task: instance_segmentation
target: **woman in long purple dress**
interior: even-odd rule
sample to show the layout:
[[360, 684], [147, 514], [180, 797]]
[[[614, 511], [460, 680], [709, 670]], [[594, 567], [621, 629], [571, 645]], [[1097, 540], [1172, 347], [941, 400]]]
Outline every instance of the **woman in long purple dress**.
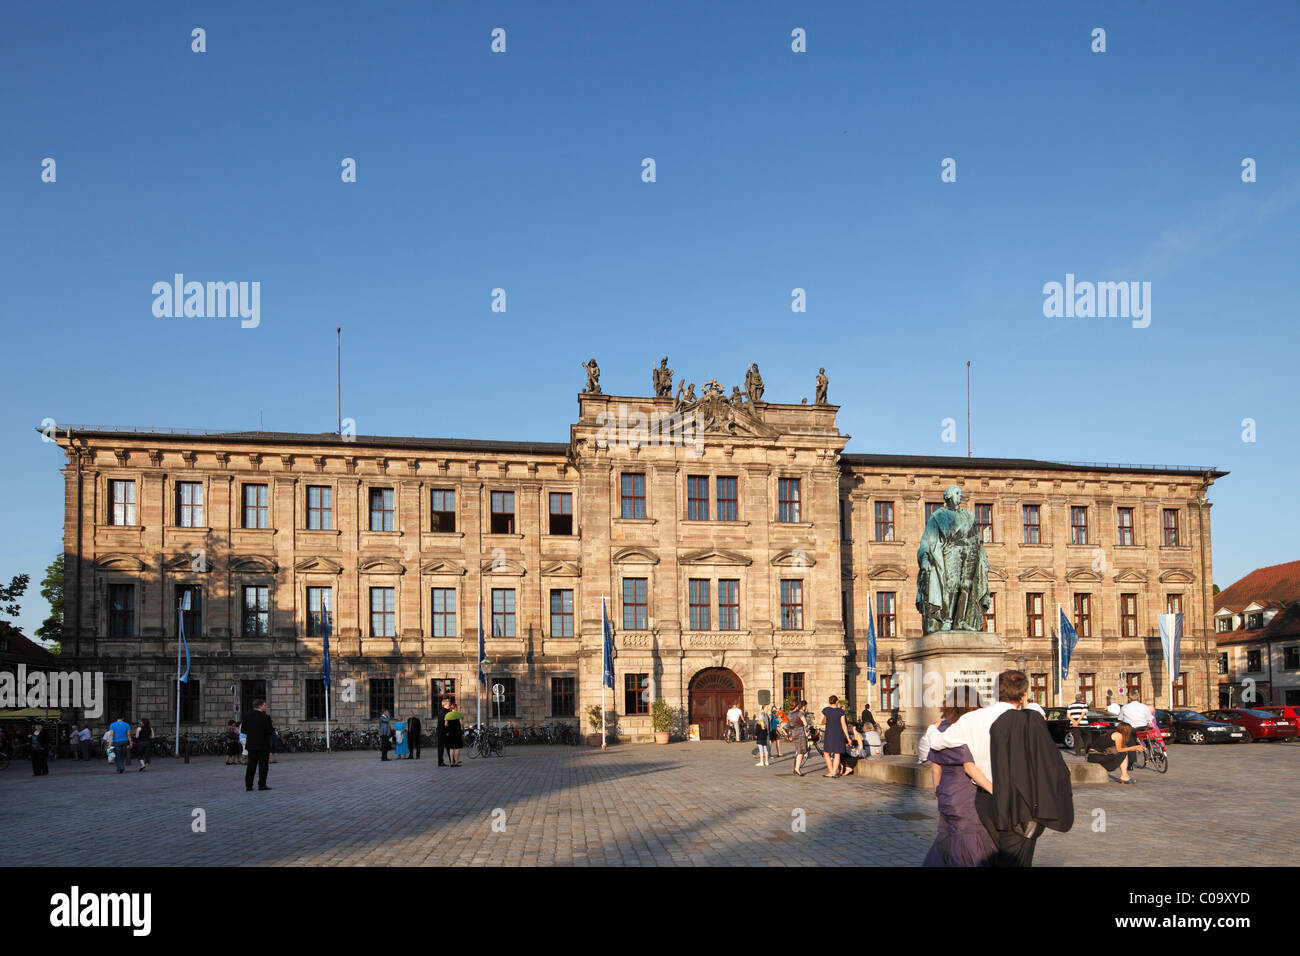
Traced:
[[[922, 864], [926, 867], [944, 866], [967, 867], [988, 866], [997, 848], [979, 818], [975, 805], [976, 789], [978, 785], [992, 793], [992, 784], [973, 762], [968, 747], [929, 751], [928, 756], [932, 766], [940, 818], [939, 831]], [[942, 710], [943, 719], [936, 729], [942, 733], [962, 714], [976, 708], [972, 706], [947, 706]]]

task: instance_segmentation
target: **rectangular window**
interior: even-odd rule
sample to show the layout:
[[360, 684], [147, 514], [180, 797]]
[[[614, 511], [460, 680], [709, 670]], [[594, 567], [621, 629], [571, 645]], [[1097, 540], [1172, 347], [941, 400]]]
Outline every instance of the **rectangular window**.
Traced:
[[647, 578], [624, 578], [622, 582], [623, 630], [644, 630], [648, 628], [647, 586]]
[[574, 637], [574, 618], [573, 589], [556, 589], [550, 591], [550, 637]]
[[778, 522], [801, 522], [801, 479], [781, 478], [778, 482]]
[[1218, 675], [1226, 675], [1228, 672], [1228, 654], [1226, 652], [1218, 654]]
[[1040, 505], [1023, 505], [1023, 516], [1024, 544], [1041, 544]]
[[1027, 593], [1026, 598], [1026, 633], [1029, 638], [1040, 638], [1044, 636], [1043, 623], [1043, 593]]
[[1175, 614], [1182, 613], [1183, 609], [1182, 594], [1175, 594], [1171, 593], [1166, 595], [1166, 613]]
[[242, 591], [242, 636], [248, 638], [269, 637], [269, 586], [243, 586]]
[[924, 520], [926, 524], [934, 513], [943, 507], [943, 502], [931, 502], [925, 502], [924, 509]]
[[202, 715], [200, 681], [191, 675], [188, 681], [179, 683], [180, 695], [180, 720], [185, 723], [197, 723], [202, 721]]
[[135, 482], [128, 480], [112, 480], [108, 482], [110, 499], [112, 508], [109, 523], [113, 525], [134, 526], [136, 522], [136, 495]]
[[997, 597], [996, 593], [990, 592], [990, 601], [985, 613], [984, 623], [986, 632], [991, 633], [996, 633], [997, 629], [996, 613]]
[[372, 678], [369, 682], [369, 718], [376, 721], [381, 715], [387, 713], [391, 719], [394, 715], [394, 680], [385, 678]]
[[1230, 633], [1233, 629], [1233, 620], [1231, 616], [1225, 616], [1216, 619], [1215, 624], [1216, 633]]
[[803, 630], [802, 580], [784, 579], [780, 581], [781, 625], [782, 630]]
[[688, 584], [689, 618], [689, 629], [694, 630], [710, 630], [710, 611], [711, 607], [710, 586], [710, 581], [703, 579], [689, 579]]
[[328, 486], [308, 486], [306, 490], [307, 518], [307, 530], [333, 530], [332, 488]]
[[456, 520], [455, 489], [432, 489], [431, 494], [431, 533], [454, 533], [456, 529]]
[[371, 637], [396, 637], [395, 618], [395, 588], [389, 587], [369, 587]]
[[1134, 509], [1130, 507], [1119, 507], [1117, 511], [1117, 545], [1122, 546], [1132, 546], [1134, 542]]
[[716, 478], [716, 501], [717, 521], [738, 521], [738, 505], [737, 478], [733, 476], [725, 476]]
[[899, 695], [894, 686], [894, 674], [881, 674], [880, 679], [880, 710], [892, 710], [898, 707], [899, 701]]
[[369, 530], [376, 532], [390, 532], [395, 530], [395, 493], [393, 489], [385, 488], [371, 488], [369, 494]]
[[621, 479], [621, 517], [625, 519], [644, 519], [646, 515], [645, 486], [645, 474], [622, 474]]
[[1125, 675], [1126, 686], [1125, 689], [1126, 695], [1136, 693], [1140, 698], [1142, 694], [1142, 674], [1139, 672], [1130, 672]]
[[457, 625], [457, 598], [455, 588], [431, 588], [432, 625], [431, 632], [433, 637], [454, 637], [458, 636]]
[[203, 484], [198, 482], [179, 482], [177, 486], [177, 513], [176, 524], [181, 527], [204, 527], [203, 502]]
[[1247, 664], [1246, 668], [1247, 672], [1260, 672], [1263, 670], [1262, 659], [1262, 653], [1260, 649], [1248, 649], [1246, 653]]
[[576, 715], [576, 694], [575, 689], [576, 681], [575, 677], [552, 677], [551, 682], [551, 717], [572, 717]]
[[896, 636], [896, 606], [895, 602], [896, 592], [877, 592], [877, 638], [892, 638]]
[[324, 624], [328, 620], [331, 626], [331, 634], [333, 622], [331, 615], [332, 609], [332, 587], [308, 587], [306, 591], [307, 611], [306, 621], [308, 637], [324, 637]]
[[708, 486], [709, 482], [707, 476], [687, 476], [687, 520], [698, 521], [708, 520], [709, 506]]
[[1031, 674], [1031, 700], [1045, 707], [1048, 705], [1048, 674], [1044, 673]]
[[515, 514], [514, 493], [506, 491], [495, 491], [490, 494], [491, 513], [490, 534], [515, 534]]
[[1178, 522], [1178, 509], [1163, 509], [1163, 544], [1168, 547], [1175, 547], [1179, 545]]
[[1096, 704], [1096, 673], [1079, 673], [1079, 692], [1083, 694], [1085, 704], [1090, 708], [1095, 708]]
[[122, 638], [134, 636], [134, 592], [135, 588], [133, 584], [109, 584], [108, 589], [108, 625], [109, 637]]
[[[176, 591], [176, 608], [187, 640], [202, 636], [202, 618], [201, 611], [202, 595], [200, 586], [177, 586]], [[189, 608], [185, 608], [186, 596], [189, 600]]]
[[325, 719], [325, 686], [322, 678], [306, 679], [304, 683], [304, 719], [312, 721]]
[[874, 503], [875, 521], [875, 541], [894, 541], [894, 503], [890, 501], [878, 501]]
[[573, 535], [573, 515], [572, 494], [563, 492], [549, 493], [549, 534], [554, 535]]
[[739, 618], [739, 579], [720, 579], [718, 583], [718, 607], [719, 621], [718, 626], [720, 630], [736, 630], [740, 629]]
[[246, 484], [242, 486], [243, 504], [243, 529], [264, 529], [269, 527], [269, 511], [268, 486], [264, 484]]
[[1177, 679], [1173, 683], [1172, 687], [1173, 693], [1173, 706], [1176, 708], [1186, 708], [1188, 705], [1187, 699], [1188, 683], [1188, 676], [1187, 672], [1180, 672]]
[[256, 699], [267, 699], [267, 681], [263, 679], [241, 679], [239, 684], [240, 702], [238, 715], [246, 715], [254, 709], [253, 703]]
[[805, 689], [805, 672], [784, 672], [782, 676], [782, 707], [787, 708], [792, 704], [804, 699]]
[[629, 715], [640, 715], [649, 713], [648, 673], [629, 673], [624, 676], [625, 691], [624, 714]]
[[491, 597], [492, 603], [492, 637], [514, 637], [516, 633], [515, 628], [515, 589], [497, 589], [493, 588]]
[[1137, 594], [1133, 593], [1120, 594], [1121, 637], [1136, 637], [1138, 632], [1137, 615]]
[[445, 698], [450, 698], [453, 706], [456, 704], [456, 678], [435, 678], [431, 680], [431, 689], [433, 697], [434, 708], [435, 712], [437, 702]]
[[1091, 595], [1084, 593], [1074, 595], [1074, 626], [1080, 639], [1091, 637]]
[[104, 685], [104, 694], [106, 702], [105, 719], [121, 717], [127, 721], [131, 721], [132, 709], [132, 683], [128, 680], [105, 680]]
[[1255, 630], [1263, 627], [1263, 616], [1262, 612], [1253, 612], [1246, 616], [1246, 623], [1245, 625], [1247, 630]]
[[992, 504], [976, 504], [974, 508], [975, 520], [982, 542], [989, 543], [994, 542], [993, 527]]
[[1288, 670], [1295, 670], [1300, 669], [1300, 646], [1285, 646], [1283, 649], [1284, 656], [1283, 669]]
[[1071, 506], [1071, 543], [1077, 545], [1088, 545], [1087, 507], [1079, 506]]
[[502, 718], [513, 718], [517, 716], [516, 710], [517, 706], [517, 687], [516, 678], [505, 676], [493, 676], [490, 680], [490, 687], [499, 684], [503, 686], [503, 698], [499, 703], [489, 695], [490, 714], [498, 715]]

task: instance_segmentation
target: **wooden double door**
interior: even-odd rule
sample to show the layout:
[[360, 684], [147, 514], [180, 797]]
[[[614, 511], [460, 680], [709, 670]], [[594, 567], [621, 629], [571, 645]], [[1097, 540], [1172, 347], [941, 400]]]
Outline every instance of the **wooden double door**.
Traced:
[[725, 727], [727, 711], [734, 705], [743, 707], [743, 683], [733, 671], [725, 668], [710, 668], [698, 672], [692, 679], [689, 686], [689, 723], [699, 724], [701, 740], [712, 740], [721, 739]]

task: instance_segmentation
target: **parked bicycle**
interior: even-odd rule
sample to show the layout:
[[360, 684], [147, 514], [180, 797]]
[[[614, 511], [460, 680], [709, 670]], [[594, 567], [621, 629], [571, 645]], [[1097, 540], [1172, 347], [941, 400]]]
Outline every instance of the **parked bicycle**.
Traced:
[[1136, 752], [1136, 758], [1134, 764], [1135, 769], [1142, 769], [1148, 766], [1160, 773], [1168, 772], [1168, 756], [1161, 732], [1153, 729], [1137, 730], [1138, 742], [1142, 744], [1143, 749]]

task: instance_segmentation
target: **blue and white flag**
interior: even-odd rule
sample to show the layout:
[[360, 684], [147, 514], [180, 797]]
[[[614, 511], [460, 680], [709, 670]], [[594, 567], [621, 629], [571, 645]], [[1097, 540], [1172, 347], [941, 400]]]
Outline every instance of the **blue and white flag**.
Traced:
[[869, 684], [875, 685], [877, 680], [876, 664], [877, 660], [877, 646], [874, 625], [874, 616], [870, 612], [870, 601], [868, 607], [867, 665], [867, 677]]
[[322, 612], [323, 660], [323, 685], [327, 690], [330, 686], [330, 661], [329, 646], [330, 612], [328, 607], [323, 607]]
[[191, 592], [186, 589], [181, 600], [181, 605], [178, 609], [178, 629], [179, 637], [185, 651], [185, 666], [183, 675], [178, 671], [177, 681], [188, 683], [188, 675], [190, 671], [190, 654], [184, 630], [184, 615], [191, 607]]
[[1167, 613], [1157, 615], [1160, 637], [1165, 660], [1169, 670], [1170, 680], [1176, 679], [1179, 672], [1180, 662], [1180, 649], [1183, 630], [1183, 613]]
[[486, 676], [483, 669], [483, 662], [486, 656], [485, 645], [485, 636], [483, 627], [482, 604], [481, 596], [478, 605], [478, 677], [480, 685], [486, 683]]
[[1060, 662], [1061, 666], [1060, 679], [1064, 682], [1068, 676], [1069, 665], [1073, 651], [1078, 644], [1079, 638], [1076, 630], [1067, 618], [1064, 609], [1059, 609], [1060, 619]]
[[612, 629], [606, 609], [605, 598], [602, 597], [603, 660], [603, 684], [614, 690], [614, 673], [612, 660], [614, 649], [614, 645]]

